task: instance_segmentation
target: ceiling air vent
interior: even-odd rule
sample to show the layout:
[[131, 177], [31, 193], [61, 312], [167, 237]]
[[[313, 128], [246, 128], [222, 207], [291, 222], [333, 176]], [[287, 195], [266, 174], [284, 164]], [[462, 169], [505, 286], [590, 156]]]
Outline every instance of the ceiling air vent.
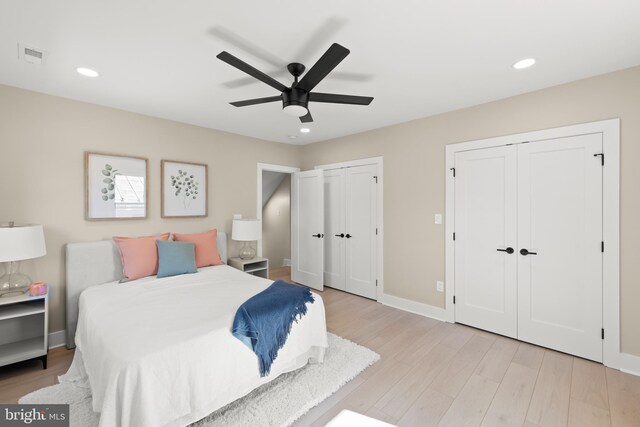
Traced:
[[43, 65], [47, 53], [43, 50], [22, 44], [18, 44], [19, 58], [26, 62], [39, 65]]

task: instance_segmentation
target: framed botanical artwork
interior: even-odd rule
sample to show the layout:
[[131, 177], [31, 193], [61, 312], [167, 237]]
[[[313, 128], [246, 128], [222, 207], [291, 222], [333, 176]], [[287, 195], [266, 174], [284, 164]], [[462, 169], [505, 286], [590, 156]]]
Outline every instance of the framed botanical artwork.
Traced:
[[206, 164], [202, 164], [161, 160], [161, 167], [162, 192], [161, 197], [161, 215], [163, 218], [174, 217], [207, 217], [207, 191], [208, 169]]
[[85, 219], [90, 220], [121, 219], [147, 218], [148, 170], [148, 162], [146, 158], [89, 152], [85, 152]]

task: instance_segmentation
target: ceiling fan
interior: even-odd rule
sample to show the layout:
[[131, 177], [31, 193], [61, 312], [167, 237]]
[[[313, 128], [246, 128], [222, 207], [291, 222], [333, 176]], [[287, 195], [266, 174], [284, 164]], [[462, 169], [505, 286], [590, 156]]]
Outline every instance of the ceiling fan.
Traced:
[[340, 44], [334, 43], [299, 81], [298, 78], [305, 72], [305, 65], [298, 63], [291, 63], [287, 65], [287, 69], [294, 77], [293, 83], [288, 87], [264, 73], [225, 51], [218, 54], [217, 58], [280, 91], [281, 95], [233, 102], [229, 104], [239, 107], [273, 102], [282, 101], [284, 112], [299, 118], [303, 124], [314, 121], [308, 108], [309, 102], [315, 102], [360, 105], [369, 105], [374, 97], [355, 96], [351, 95], [312, 92], [316, 85], [321, 81], [351, 52]]

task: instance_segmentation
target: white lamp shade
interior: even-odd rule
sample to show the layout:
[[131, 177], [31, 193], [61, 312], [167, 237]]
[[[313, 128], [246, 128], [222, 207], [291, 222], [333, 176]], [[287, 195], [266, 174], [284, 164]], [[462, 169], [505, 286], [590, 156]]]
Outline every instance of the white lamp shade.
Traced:
[[0, 227], [0, 262], [17, 261], [40, 257], [46, 255], [46, 249], [43, 228], [41, 225], [26, 225], [13, 227], [5, 226]]
[[232, 231], [232, 240], [239, 241], [254, 241], [259, 240], [262, 232], [261, 220], [255, 219], [240, 219], [236, 220], [233, 220]]

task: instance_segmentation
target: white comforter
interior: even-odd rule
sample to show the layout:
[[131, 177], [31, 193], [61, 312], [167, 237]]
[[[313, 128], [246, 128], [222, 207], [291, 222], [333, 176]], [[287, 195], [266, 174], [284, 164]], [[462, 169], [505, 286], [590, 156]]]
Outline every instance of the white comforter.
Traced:
[[200, 269], [198, 273], [158, 279], [152, 277], [125, 283], [111, 283], [88, 288], [81, 295], [76, 341], [77, 349], [72, 366], [62, 381], [88, 381], [93, 397], [93, 410], [101, 413], [100, 426], [149, 427], [186, 425], [245, 395], [258, 386], [275, 378], [282, 373], [302, 367], [309, 361], [322, 362], [327, 342], [325, 315], [322, 298], [317, 294], [306, 315], [294, 325], [286, 344], [280, 351], [268, 377], [260, 378], [256, 355], [230, 333], [234, 313], [244, 301], [269, 286], [271, 281], [246, 274], [225, 265]]

